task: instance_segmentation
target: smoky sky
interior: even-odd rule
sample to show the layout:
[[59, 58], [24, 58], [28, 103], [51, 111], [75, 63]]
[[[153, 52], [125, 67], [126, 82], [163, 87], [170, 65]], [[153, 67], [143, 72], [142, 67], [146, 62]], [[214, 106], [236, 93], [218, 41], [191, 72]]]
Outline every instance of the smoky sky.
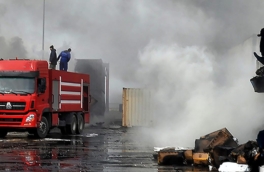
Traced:
[[[263, 128], [263, 95], [254, 92], [249, 80], [255, 73], [252, 57], [253, 48], [258, 51], [259, 38], [256, 36], [264, 26], [263, 10], [264, 4], [262, 0], [249, 1], [245, 0], [165, 0], [110, 0], [46, 0], [45, 11], [45, 34], [44, 38], [45, 48], [45, 60], [49, 58], [49, 46], [54, 45], [58, 52], [71, 47], [73, 60], [70, 61], [70, 69], [74, 68], [74, 59], [101, 59], [110, 65], [110, 103], [122, 103], [122, 87], [152, 87], [156, 91], [153, 96], [157, 102], [156, 116], [159, 121], [157, 127], [150, 131], [146, 131], [146, 136], [153, 137], [147, 141], [165, 146], [172, 140], [175, 144], [192, 145], [195, 138], [226, 126], [242, 142], [250, 139], [254, 139], [258, 130]], [[0, 42], [1, 58], [18, 57], [36, 58], [40, 59], [42, 55], [43, 0], [0, 0]], [[228, 51], [238, 46], [237, 51], [231, 53]]]
[[18, 37], [14, 37], [9, 40], [7, 40], [3, 37], [0, 37], [0, 46], [1, 58], [5, 59], [9, 59], [16, 58], [19, 54], [19, 57], [23, 58], [27, 58], [27, 52], [25, 46], [24, 47], [22, 39]]
[[[122, 87], [126, 87], [141, 86], [136, 79], [135, 71], [139, 68], [139, 64], [138, 53], [146, 47], [150, 41], [154, 40], [160, 43], [168, 44], [173, 43], [183, 47], [194, 46], [206, 47], [210, 52], [215, 53], [220, 65], [225, 59], [224, 53], [229, 49], [239, 44], [258, 33], [263, 26], [263, 2], [260, 0], [249, 3], [247, 0], [223, 0], [219, 1], [215, 0], [201, 0], [197, 1], [183, 0], [168, 0], [164, 1], [156, 0], [125, 0], [127, 1], [115, 0], [111, 1], [105, 0], [76, 1], [72, 0], [46, 0], [45, 11], [45, 59], [48, 59], [50, 45], [54, 45], [58, 52], [71, 46], [72, 50], [73, 58], [79, 59], [103, 59], [104, 62], [110, 63], [110, 72], [111, 76], [110, 85], [110, 101], [115, 102], [121, 102], [121, 95]], [[6, 50], [1, 50], [9, 56], [26, 56], [30, 58], [41, 58], [42, 41], [43, 1], [27, 0], [0, 0], [0, 31], [1, 41]], [[13, 51], [8, 51], [11, 47]]]

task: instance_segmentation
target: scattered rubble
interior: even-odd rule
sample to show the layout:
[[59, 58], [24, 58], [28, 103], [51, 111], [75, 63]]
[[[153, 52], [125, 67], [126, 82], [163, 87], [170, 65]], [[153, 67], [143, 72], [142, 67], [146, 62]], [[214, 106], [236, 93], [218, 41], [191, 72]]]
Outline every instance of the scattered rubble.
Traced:
[[261, 76], [263, 76], [264, 74], [264, 67], [262, 67], [256, 70], [256, 75]]
[[155, 147], [154, 150], [156, 152], [153, 156], [157, 161], [159, 165], [176, 165], [183, 166], [181, 165], [198, 166], [207, 166], [210, 171], [218, 170], [219, 171], [259, 171], [264, 163], [264, 155], [262, 155], [262, 149], [259, 148], [259, 145], [264, 138], [260, 137], [260, 133], [258, 136], [258, 141], [249, 141], [246, 143], [239, 145], [237, 139], [233, 137], [231, 133], [225, 128], [224, 128], [200, 137], [199, 139], [195, 139], [195, 148], [173, 147], [169, 147], [161, 148]]
[[261, 73], [261, 75], [256, 76], [250, 79], [250, 81], [253, 87], [255, 92], [262, 93], [264, 92], [264, 86], [263, 88], [264, 82], [264, 77]]

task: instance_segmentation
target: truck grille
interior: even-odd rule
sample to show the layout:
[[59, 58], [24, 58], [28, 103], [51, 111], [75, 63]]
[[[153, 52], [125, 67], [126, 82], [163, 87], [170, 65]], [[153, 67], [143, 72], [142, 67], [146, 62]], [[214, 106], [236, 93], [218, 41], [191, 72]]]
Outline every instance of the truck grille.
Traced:
[[24, 102], [0, 102], [0, 110], [24, 110], [26, 105], [26, 103]]
[[22, 118], [0, 118], [0, 123], [3, 122], [22, 122]]
[[13, 118], [15, 119], [11, 118], [0, 118], [0, 125], [20, 125], [22, 121], [22, 118]]

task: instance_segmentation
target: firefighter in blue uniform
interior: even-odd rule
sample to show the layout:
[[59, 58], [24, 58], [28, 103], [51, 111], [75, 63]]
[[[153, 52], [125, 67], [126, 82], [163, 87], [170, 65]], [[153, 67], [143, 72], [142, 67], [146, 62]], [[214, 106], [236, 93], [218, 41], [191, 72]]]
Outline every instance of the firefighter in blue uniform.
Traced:
[[61, 59], [60, 62], [60, 70], [62, 70], [67, 71], [68, 69], [68, 62], [69, 62], [71, 58], [71, 53], [70, 55], [71, 49], [70, 47], [68, 50], [65, 50], [60, 53], [57, 60]]

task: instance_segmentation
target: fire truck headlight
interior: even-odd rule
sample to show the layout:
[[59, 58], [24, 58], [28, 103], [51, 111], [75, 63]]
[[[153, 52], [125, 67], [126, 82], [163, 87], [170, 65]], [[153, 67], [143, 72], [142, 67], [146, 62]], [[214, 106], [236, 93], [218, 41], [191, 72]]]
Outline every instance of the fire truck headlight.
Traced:
[[30, 114], [26, 119], [26, 122], [30, 122], [34, 121], [35, 115], [34, 114]]

